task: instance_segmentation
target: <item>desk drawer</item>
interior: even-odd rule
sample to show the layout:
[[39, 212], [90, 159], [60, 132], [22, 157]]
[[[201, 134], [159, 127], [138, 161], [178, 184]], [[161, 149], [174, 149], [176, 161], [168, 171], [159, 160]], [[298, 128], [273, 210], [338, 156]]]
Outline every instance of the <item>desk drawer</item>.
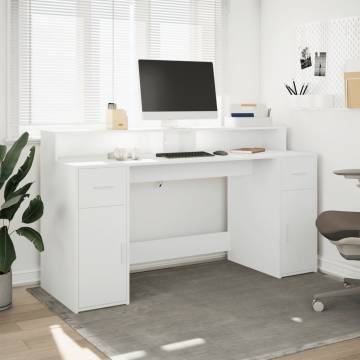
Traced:
[[101, 168], [97, 169], [80, 169], [79, 174], [79, 204], [80, 208], [85, 208], [103, 206], [108, 206], [121, 205], [126, 202], [127, 170], [120, 168]]
[[282, 169], [281, 173], [282, 181], [282, 189], [287, 190], [307, 189], [311, 189], [315, 187], [316, 171], [315, 163], [315, 159], [311, 157], [293, 157], [295, 158], [282, 159]]

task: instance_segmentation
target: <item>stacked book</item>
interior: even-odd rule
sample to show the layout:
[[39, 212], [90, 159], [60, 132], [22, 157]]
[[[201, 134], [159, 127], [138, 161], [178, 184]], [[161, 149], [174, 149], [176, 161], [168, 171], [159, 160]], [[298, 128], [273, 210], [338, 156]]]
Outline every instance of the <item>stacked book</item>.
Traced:
[[266, 105], [261, 103], [257, 104], [233, 104], [231, 107], [231, 116], [225, 119], [225, 126], [230, 127], [265, 127], [272, 126], [272, 121], [270, 116], [271, 110]]
[[231, 113], [231, 117], [243, 117], [247, 118], [252, 117], [261, 117], [263, 118], [267, 117], [271, 117], [270, 116], [271, 109], [268, 109], [265, 104], [241, 104], [238, 106], [233, 106], [233, 109]]
[[235, 149], [230, 150], [230, 153], [239, 154], [254, 154], [264, 152], [266, 151], [266, 149], [262, 147], [245, 147], [241, 148]]

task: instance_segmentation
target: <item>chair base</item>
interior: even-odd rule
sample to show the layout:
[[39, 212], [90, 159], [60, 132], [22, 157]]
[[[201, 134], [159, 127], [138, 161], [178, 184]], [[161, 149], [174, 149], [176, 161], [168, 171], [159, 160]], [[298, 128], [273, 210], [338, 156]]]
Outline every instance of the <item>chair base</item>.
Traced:
[[[316, 294], [313, 296], [313, 300], [312, 304], [314, 311], [319, 312], [321, 312], [325, 310], [325, 304], [320, 300], [325, 299], [331, 297], [341, 297], [355, 295], [360, 295], [360, 279], [356, 279], [346, 278], [344, 280], [344, 285], [345, 289], [333, 291], [322, 293]], [[355, 287], [356, 284], [359, 287]]]

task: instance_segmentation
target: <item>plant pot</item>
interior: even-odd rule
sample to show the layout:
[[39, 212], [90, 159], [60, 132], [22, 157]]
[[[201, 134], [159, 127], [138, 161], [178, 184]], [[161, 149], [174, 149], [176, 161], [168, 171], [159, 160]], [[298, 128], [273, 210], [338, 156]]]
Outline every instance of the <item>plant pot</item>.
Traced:
[[2, 311], [11, 307], [12, 299], [12, 273], [11, 271], [7, 273], [0, 275], [0, 311]]

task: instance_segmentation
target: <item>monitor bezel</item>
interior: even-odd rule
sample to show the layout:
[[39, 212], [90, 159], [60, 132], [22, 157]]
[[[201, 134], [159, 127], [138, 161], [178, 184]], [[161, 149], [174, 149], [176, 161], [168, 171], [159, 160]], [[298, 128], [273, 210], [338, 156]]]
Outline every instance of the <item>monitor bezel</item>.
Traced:
[[[217, 94], [216, 89], [216, 80], [213, 62], [207, 61], [191, 61], [175, 60], [153, 59], [138, 59], [138, 84], [140, 100], [140, 108], [143, 120], [159, 121], [176, 120], [199, 120], [197, 119], [207, 120], [218, 119], [219, 114]], [[142, 108], [141, 87], [140, 78], [140, 61], [172, 61], [181, 62], [204, 63], [211, 63], [213, 71], [215, 91], [216, 103], [217, 110], [211, 111], [144, 111]]]

